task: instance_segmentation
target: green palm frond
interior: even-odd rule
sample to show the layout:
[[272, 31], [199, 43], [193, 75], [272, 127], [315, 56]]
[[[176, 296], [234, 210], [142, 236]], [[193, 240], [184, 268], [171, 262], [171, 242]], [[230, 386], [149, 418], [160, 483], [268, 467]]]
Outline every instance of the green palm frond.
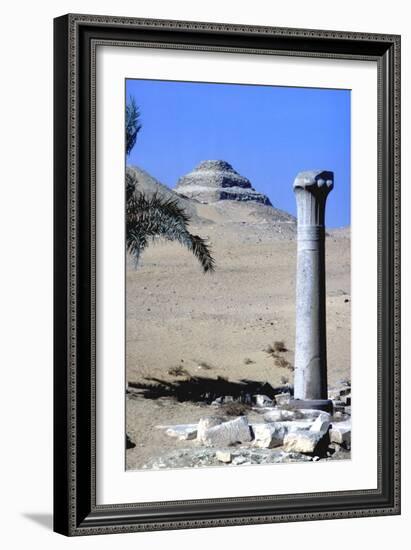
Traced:
[[130, 96], [129, 100], [126, 105], [126, 111], [125, 115], [126, 119], [125, 123], [126, 131], [126, 137], [125, 135], [126, 143], [126, 155], [128, 156], [133, 148], [136, 142], [138, 132], [142, 129], [142, 125], [140, 122], [140, 112], [135, 101], [134, 97]]
[[176, 200], [162, 197], [157, 194], [147, 197], [142, 192], [128, 197], [126, 208], [126, 239], [127, 249], [134, 257], [137, 263], [141, 254], [147, 246], [149, 242], [157, 237], [164, 238], [171, 241], [177, 241], [193, 253], [199, 261], [204, 272], [212, 272], [215, 268], [215, 263], [211, 253], [211, 249], [204, 238], [191, 234], [188, 229], [189, 217], [185, 211]]

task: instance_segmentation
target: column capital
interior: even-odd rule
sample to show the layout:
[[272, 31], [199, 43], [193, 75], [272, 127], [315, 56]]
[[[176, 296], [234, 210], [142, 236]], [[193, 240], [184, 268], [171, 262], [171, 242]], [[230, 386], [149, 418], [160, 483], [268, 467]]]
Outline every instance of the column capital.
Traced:
[[318, 191], [323, 192], [329, 193], [333, 189], [334, 183], [334, 173], [331, 171], [317, 171], [313, 170], [311, 171], [305, 171], [298, 173], [294, 181], [293, 187], [295, 192], [298, 189], [302, 189], [314, 193]]
[[324, 217], [326, 198], [333, 188], [334, 184], [334, 174], [330, 171], [313, 170], [300, 172], [296, 177], [294, 181], [293, 188], [296, 196], [298, 215], [298, 222], [299, 228], [304, 228], [308, 226], [324, 227]]

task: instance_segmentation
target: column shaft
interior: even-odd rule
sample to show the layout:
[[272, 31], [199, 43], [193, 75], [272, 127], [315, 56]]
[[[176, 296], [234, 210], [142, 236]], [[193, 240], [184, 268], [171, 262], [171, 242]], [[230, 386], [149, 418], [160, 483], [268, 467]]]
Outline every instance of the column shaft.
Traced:
[[333, 173], [326, 171], [313, 171], [299, 173], [294, 183], [297, 206], [298, 235], [297, 242], [296, 315], [294, 398], [298, 400], [327, 400], [327, 359], [326, 336], [325, 273], [325, 230], [324, 223], [326, 199], [333, 186]]
[[327, 399], [327, 363], [326, 340], [325, 282], [324, 231], [322, 227], [299, 226], [298, 231], [296, 301], [296, 331], [294, 395], [296, 399]]

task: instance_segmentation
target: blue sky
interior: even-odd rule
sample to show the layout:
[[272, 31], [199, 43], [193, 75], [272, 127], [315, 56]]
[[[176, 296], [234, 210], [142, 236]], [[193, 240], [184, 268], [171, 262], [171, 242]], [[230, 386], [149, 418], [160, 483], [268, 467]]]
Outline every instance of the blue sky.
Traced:
[[301, 88], [140, 80], [126, 80], [126, 97], [133, 95], [141, 112], [142, 128], [127, 162], [140, 166], [161, 182], [173, 188], [179, 177], [190, 171], [202, 160], [220, 159], [228, 161], [239, 173], [249, 178], [255, 189], [269, 196], [273, 206], [294, 214], [296, 210], [292, 184], [297, 173], [304, 170], [321, 169], [334, 171], [335, 185], [328, 199], [326, 214], [326, 224], [329, 228], [350, 225], [350, 91], [309, 88]]

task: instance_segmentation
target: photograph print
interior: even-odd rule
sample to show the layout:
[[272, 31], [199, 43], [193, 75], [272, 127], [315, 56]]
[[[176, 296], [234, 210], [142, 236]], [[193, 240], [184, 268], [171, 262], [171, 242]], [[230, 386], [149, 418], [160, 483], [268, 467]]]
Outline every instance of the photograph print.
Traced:
[[125, 79], [125, 126], [126, 412], [125, 441], [127, 471], [211, 467], [231, 468], [268, 464], [347, 460], [351, 457], [351, 315], [350, 156], [350, 90], [132, 79]]

